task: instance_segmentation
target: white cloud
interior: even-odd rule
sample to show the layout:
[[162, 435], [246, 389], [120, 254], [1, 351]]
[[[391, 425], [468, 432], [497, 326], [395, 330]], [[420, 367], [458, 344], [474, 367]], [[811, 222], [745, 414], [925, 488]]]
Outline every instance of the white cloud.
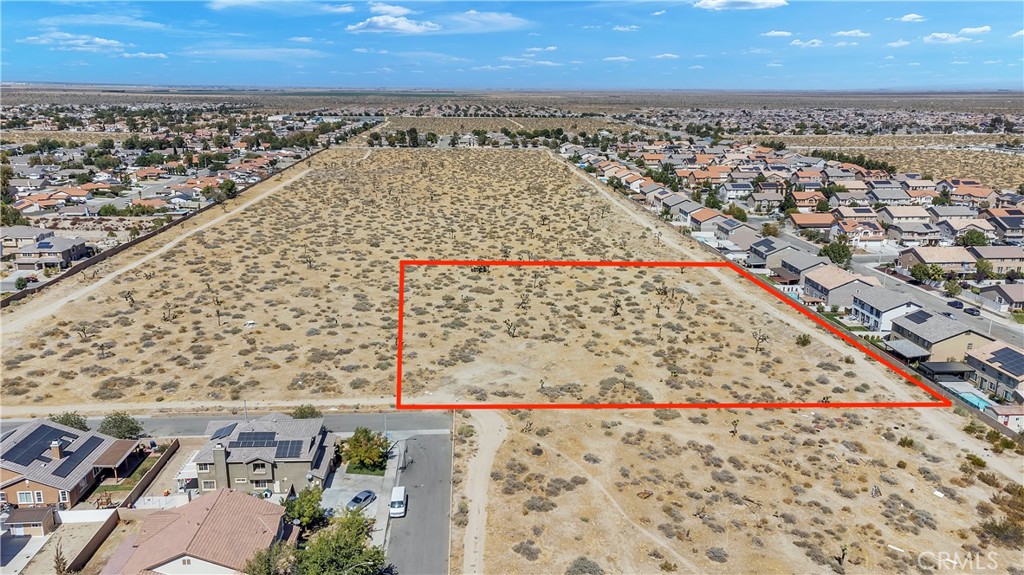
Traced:
[[766, 63], [766, 67], [783, 67], [783, 64], [774, 61], [767, 64]]
[[833, 36], [842, 37], [869, 37], [870, 33], [865, 32], [859, 29], [852, 29], [854, 30], [843, 31], [839, 31], [832, 34]]
[[553, 46], [539, 47], [533, 47], [526, 49], [526, 52], [535, 52], [556, 51], [559, 47], [551, 45]]
[[352, 5], [346, 4], [344, 5], [323, 5], [322, 10], [327, 12], [334, 13], [351, 13], [355, 11], [355, 9]]
[[600, 25], [586, 25], [582, 26], [582, 29], [600, 29], [603, 27]]
[[618, 25], [613, 27], [613, 31], [622, 32], [632, 32], [639, 31], [640, 27], [636, 25]]
[[500, 65], [496, 66], [490, 65], [486, 65], [484, 66], [472, 67], [471, 70], [478, 71], [493, 71], [506, 70], [513, 69], [513, 66], [507, 65]]
[[[429, 51], [404, 51], [402, 52], [396, 52], [395, 55], [403, 58], [407, 58], [417, 60], [427, 60], [439, 62], [470, 62], [471, 60], [451, 55], [446, 53]], [[386, 51], [381, 51], [380, 53], [386, 53]]]
[[972, 35], [983, 34], [987, 33], [991, 31], [991, 27], [987, 25], [977, 27], [965, 27], [960, 30], [960, 34]]
[[538, 60], [536, 61], [531, 61], [532, 65], [554, 67], [563, 65], [561, 63], [545, 60]]
[[797, 39], [791, 42], [790, 45], [795, 46], [802, 48], [814, 48], [819, 47], [823, 45], [822, 41], [818, 39], [814, 39], [806, 41], [802, 41]]
[[196, 49], [184, 53], [188, 56], [216, 58], [245, 61], [268, 61], [292, 64], [303, 59], [324, 57], [326, 54], [317, 50], [302, 48], [282, 48], [251, 46], [241, 48], [214, 48]]
[[680, 58], [680, 56], [672, 53], [663, 53], [652, 57], [655, 59], [676, 59]]
[[984, 64], [988, 65], [997, 64], [1001, 63], [1001, 60], [997, 60], [999, 59], [995, 60], [987, 60], [983, 62]]
[[761, 36], [772, 37], [788, 37], [792, 36], [792, 32], [786, 31], [776, 30], [772, 30], [761, 34]]
[[770, 53], [770, 50], [765, 49], [761, 48], [750, 48], [752, 49], [745, 50], [740, 53], [745, 54], [765, 54]]
[[859, 46], [858, 42], [839, 41], [834, 44], [834, 46], [839, 47], [846, 47]]
[[969, 61], [963, 60], [955, 60], [951, 62], [951, 64], [956, 65], [964, 65], [969, 64]]
[[1009, 36], [1012, 38], [1020, 37], [1024, 37], [1024, 29], [1022, 29]]
[[125, 46], [121, 41], [88, 35], [72, 34], [54, 30], [35, 36], [31, 36], [16, 41], [19, 43], [50, 46], [52, 50], [87, 52], [122, 52]]
[[892, 55], [888, 55], [883, 58], [886, 60], [891, 60], [896, 58]]
[[603, 58], [603, 61], [610, 62], [633, 62], [634, 59], [624, 56], [615, 56], [611, 57], [607, 57]]
[[903, 47], [912, 43], [902, 39], [887, 43], [886, 46], [897, 48]]
[[74, 15], [64, 15], [41, 18], [38, 23], [43, 26], [55, 27], [62, 26], [117, 26], [150, 29], [158, 29], [166, 27], [161, 23], [143, 20], [127, 15], [103, 14], [78, 14]]
[[770, 9], [788, 5], [787, 0], [699, 0], [692, 6], [699, 8], [718, 11], [724, 10]]
[[298, 37], [293, 37], [289, 38], [290, 41], [295, 42], [305, 43], [309, 43], [313, 41], [313, 38], [309, 37], [301, 36], [296, 36]]
[[380, 2], [371, 2], [369, 5], [370, 12], [372, 13], [398, 17], [407, 15], [413, 12], [412, 10], [401, 6], [387, 4]]
[[135, 53], [122, 53], [121, 56], [125, 58], [143, 58], [148, 59], [152, 58], [161, 59], [166, 59], [167, 55], [163, 53], [154, 53], [139, 52]]
[[380, 50], [369, 48], [353, 48], [353, 52], [359, 53], [380, 54], [384, 55], [390, 52], [387, 50]]
[[910, 66], [920, 66], [920, 63], [918, 62], [911, 62], [906, 65]]
[[355, 33], [371, 32], [376, 33], [383, 33], [416, 34], [441, 30], [441, 25], [428, 21], [417, 21], [402, 17], [397, 17], [386, 15], [377, 15], [358, 23], [347, 26], [345, 30]]
[[923, 39], [925, 43], [952, 44], [971, 41], [967, 37], [958, 36], [955, 34], [942, 32], [944, 33], [932, 33], [924, 37]]
[[895, 19], [902, 22], [922, 22], [926, 20], [923, 16], [915, 13], [910, 13], [900, 17]]
[[531, 24], [530, 21], [508, 13], [500, 12], [482, 12], [474, 10], [470, 10], [465, 12], [448, 16], [447, 19], [455, 23], [449, 29], [449, 33], [490, 33], [520, 29]]
[[691, 66], [687, 69], [694, 70], [703, 70], [704, 68], [703, 66], [699, 65], [695, 65]]
[[660, 16], [665, 14], [666, 12], [666, 10], [661, 10], [650, 13], [653, 16]]

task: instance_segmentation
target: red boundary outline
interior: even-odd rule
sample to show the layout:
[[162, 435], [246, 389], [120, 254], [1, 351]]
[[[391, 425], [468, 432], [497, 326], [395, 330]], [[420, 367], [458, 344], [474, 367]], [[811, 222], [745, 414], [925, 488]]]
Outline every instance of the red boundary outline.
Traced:
[[[514, 409], [681, 409], [706, 408], [718, 409], [739, 408], [899, 408], [952, 407], [951, 401], [891, 363], [855, 339], [819, 317], [752, 274], [732, 262], [722, 261], [649, 262], [633, 261], [566, 261], [454, 260], [400, 260], [399, 267], [396, 409], [402, 410]], [[402, 367], [405, 272], [408, 266], [473, 266], [477, 265], [498, 266], [530, 266], [547, 267], [570, 266], [603, 267], [695, 267], [728, 268], [760, 287], [830, 332], [834, 334], [939, 400], [935, 402], [847, 402], [825, 403], [669, 403], [647, 404], [551, 404], [501, 403], [487, 404], [479, 403], [457, 404], [402, 404]]]

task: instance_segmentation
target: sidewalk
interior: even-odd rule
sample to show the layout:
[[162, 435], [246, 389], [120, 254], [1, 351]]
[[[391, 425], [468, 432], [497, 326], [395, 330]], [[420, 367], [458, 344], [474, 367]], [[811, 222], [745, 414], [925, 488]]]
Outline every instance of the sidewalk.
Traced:
[[386, 550], [390, 533], [389, 514], [391, 493], [393, 488], [397, 485], [400, 472], [399, 465], [402, 459], [399, 455], [405, 451], [405, 440], [399, 440], [393, 450], [393, 454], [389, 459], [377, 503], [374, 527], [371, 537], [371, 546], [383, 546]]

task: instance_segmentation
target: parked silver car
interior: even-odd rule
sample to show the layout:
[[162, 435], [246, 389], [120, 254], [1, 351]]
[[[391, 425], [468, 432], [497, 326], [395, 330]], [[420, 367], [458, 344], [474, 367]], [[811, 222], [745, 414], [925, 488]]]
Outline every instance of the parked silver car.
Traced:
[[372, 491], [368, 490], [364, 490], [353, 497], [346, 506], [347, 511], [356, 511], [361, 510], [364, 508], [376, 499], [376, 494]]

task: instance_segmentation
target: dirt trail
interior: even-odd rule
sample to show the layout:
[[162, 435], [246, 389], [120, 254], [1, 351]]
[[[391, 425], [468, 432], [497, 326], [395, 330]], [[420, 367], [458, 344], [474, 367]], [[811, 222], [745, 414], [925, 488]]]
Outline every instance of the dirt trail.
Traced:
[[462, 572], [468, 574], [485, 573], [484, 553], [487, 531], [487, 510], [490, 475], [496, 454], [507, 437], [508, 428], [503, 418], [495, 411], [472, 410], [472, 416], [477, 425], [478, 448], [472, 458], [467, 461], [467, 477], [463, 493], [469, 502], [468, 523], [466, 527], [464, 545], [465, 552]]
[[[251, 206], [259, 202], [305, 176], [311, 170], [307, 168], [264, 192], [241, 204], [229, 211], [203, 224], [184, 232], [158, 249], [118, 269], [107, 273], [96, 282], [73, 291], [65, 296], [55, 299], [35, 298], [35, 300], [4, 318], [2, 328], [5, 345], [12, 345], [10, 338], [15, 337], [32, 323], [56, 314], [62, 306], [86, 296], [120, 276], [166, 253], [185, 240], [239, 214]], [[33, 303], [43, 304], [38, 307], [32, 308]], [[187, 226], [187, 221], [182, 227]]]
[[[74, 410], [84, 415], [104, 415], [114, 411], [124, 411], [137, 415], [144, 415], [169, 412], [180, 413], [189, 413], [227, 411], [238, 407], [238, 402], [227, 403], [223, 401], [208, 401], [120, 402], [77, 403], [73, 406]], [[382, 397], [354, 397], [319, 399], [247, 401], [249, 408], [254, 410], [269, 411], [280, 408], [286, 408], [309, 404], [324, 408], [362, 406], [394, 406], [394, 397], [390, 395]], [[0, 407], [0, 418], [17, 418], [44, 417], [54, 412], [53, 406], [31, 405], [23, 405], [15, 406], [8, 405]]]

